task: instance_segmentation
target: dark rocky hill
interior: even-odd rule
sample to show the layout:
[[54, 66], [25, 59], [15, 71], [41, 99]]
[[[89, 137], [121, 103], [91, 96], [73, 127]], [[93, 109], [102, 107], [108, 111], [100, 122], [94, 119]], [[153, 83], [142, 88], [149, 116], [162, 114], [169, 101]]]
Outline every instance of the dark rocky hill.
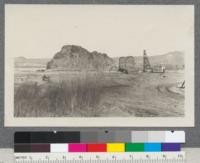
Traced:
[[59, 52], [54, 55], [53, 59], [50, 60], [47, 64], [47, 69], [62, 69], [72, 71], [76, 71], [87, 70], [91, 71], [102, 70], [109, 70], [109, 69], [113, 64], [114, 62], [112, 58], [108, 57], [108, 55], [104, 53], [100, 53], [96, 51], [90, 52], [87, 50], [79, 46], [73, 45], [66, 45], [62, 47], [62, 48]]

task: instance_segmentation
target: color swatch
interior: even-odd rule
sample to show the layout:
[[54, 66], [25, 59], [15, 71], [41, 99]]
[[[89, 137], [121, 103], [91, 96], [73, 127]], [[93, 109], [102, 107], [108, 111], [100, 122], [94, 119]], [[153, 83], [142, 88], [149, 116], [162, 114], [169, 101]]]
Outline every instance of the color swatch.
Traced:
[[144, 150], [144, 143], [126, 143], [125, 146], [125, 151], [128, 152], [143, 152]]
[[161, 150], [161, 143], [144, 143], [144, 151], [149, 152], [160, 152]]
[[107, 146], [107, 152], [125, 152], [125, 144], [123, 143], [108, 143]]
[[51, 144], [50, 147], [50, 152], [53, 153], [66, 152], [68, 152], [68, 147], [69, 149], [68, 144]]
[[87, 152], [87, 144], [69, 144], [68, 147], [69, 147], [68, 151], [71, 152]]
[[160, 150], [165, 151], [180, 151], [181, 149], [181, 144], [177, 143], [163, 143], [161, 147], [162, 149]]
[[107, 152], [107, 145], [105, 144], [88, 144], [87, 147], [87, 152]]

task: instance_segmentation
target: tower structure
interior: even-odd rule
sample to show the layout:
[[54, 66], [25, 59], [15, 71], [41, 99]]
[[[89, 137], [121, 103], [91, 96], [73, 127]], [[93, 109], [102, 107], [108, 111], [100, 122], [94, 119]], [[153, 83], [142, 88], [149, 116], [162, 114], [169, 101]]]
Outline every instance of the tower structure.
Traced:
[[149, 60], [145, 49], [143, 52], [143, 72], [151, 72], [152, 70]]

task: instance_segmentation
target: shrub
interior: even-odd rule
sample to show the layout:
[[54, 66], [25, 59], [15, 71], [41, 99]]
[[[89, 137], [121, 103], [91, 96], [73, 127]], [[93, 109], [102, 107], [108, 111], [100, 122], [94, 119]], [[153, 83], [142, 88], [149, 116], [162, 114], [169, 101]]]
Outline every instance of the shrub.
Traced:
[[79, 76], [68, 78], [61, 80], [58, 82], [53, 82], [40, 85], [36, 83], [25, 83], [15, 88], [14, 102], [15, 112], [15, 117], [37, 117], [68, 116], [84, 117], [87, 116], [98, 116], [101, 110], [99, 106], [103, 92], [103, 82], [102, 77], [103, 77], [100, 73], [96, 73], [86, 74], [81, 73]]

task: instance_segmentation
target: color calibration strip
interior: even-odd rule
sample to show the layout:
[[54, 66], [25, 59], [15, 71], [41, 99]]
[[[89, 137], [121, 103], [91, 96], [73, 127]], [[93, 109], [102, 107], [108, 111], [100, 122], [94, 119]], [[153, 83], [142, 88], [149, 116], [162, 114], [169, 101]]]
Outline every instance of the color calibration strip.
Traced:
[[170, 152], [176, 151], [180, 151], [181, 147], [181, 143], [108, 143], [94, 144], [74, 143], [70, 143], [68, 144], [15, 144], [14, 151], [17, 153], [21, 153], [25, 152], [29, 153], [30, 151], [31, 153], [38, 152], [43, 152], [48, 153], [48, 152], [52, 153], [71, 152], [167, 152], [172, 151]]
[[88, 131], [81, 132], [77, 131], [69, 132], [17, 132], [16, 131], [14, 140], [15, 144], [22, 144], [47, 143], [51, 144], [58, 143], [84, 143], [88, 144], [93, 143], [112, 143], [125, 142], [138, 143], [142, 142], [153, 143], [185, 143], [185, 132], [183, 131], [126, 131], [122, 130], [124, 131], [111, 131], [107, 132], [103, 131], [92, 131], [86, 132]]
[[151, 152], [174, 151], [180, 151], [181, 143], [185, 142], [185, 131], [108, 131], [87, 132], [87, 131], [82, 132], [76, 131], [67, 132], [15, 132], [14, 144], [15, 144], [14, 148], [16, 153], [25, 152], [29, 153], [34, 152], [46, 152], [50, 153], [69, 152], [73, 153], [74, 152]]

